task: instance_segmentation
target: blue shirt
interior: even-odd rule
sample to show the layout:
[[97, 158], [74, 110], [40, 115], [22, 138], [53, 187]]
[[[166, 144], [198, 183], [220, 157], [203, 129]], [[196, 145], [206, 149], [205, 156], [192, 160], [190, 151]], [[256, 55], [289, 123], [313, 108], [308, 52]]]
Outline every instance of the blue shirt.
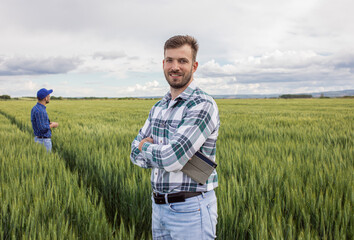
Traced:
[[31, 118], [32, 126], [34, 133], [35, 136], [41, 137], [45, 137], [50, 138], [51, 136], [50, 121], [48, 117], [48, 115], [46, 111], [46, 106], [43, 105], [39, 103], [38, 103], [32, 108], [31, 113]]
[[[211, 175], [204, 185], [199, 184], [181, 171], [183, 167], [192, 156], [199, 150], [215, 162], [216, 144], [220, 123], [217, 105], [211, 97], [201, 90], [193, 82], [173, 101], [170, 92], [165, 95], [163, 99], [154, 105], [151, 110], [148, 118], [136, 137], [132, 143], [131, 159], [134, 164], [144, 168], [152, 168], [151, 179], [152, 188], [155, 192], [164, 193], [171, 193], [183, 191], [188, 191], [192, 192], [199, 191], [210, 191], [218, 186], [218, 181], [216, 169]], [[152, 137], [154, 143], [144, 142], [141, 152], [138, 148], [140, 141], [147, 137]]]

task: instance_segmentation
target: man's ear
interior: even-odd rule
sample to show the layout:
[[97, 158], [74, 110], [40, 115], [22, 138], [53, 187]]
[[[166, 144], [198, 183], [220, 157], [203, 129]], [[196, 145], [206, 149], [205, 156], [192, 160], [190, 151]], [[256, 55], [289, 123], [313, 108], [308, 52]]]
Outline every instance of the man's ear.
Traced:
[[193, 73], [197, 70], [198, 66], [198, 62], [196, 60], [193, 64]]

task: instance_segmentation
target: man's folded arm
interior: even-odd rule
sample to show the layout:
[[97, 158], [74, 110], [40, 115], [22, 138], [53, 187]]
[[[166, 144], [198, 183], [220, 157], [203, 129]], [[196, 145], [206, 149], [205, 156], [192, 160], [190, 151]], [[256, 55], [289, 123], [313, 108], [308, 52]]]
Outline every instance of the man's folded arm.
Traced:
[[142, 145], [142, 154], [144, 158], [158, 165], [159, 168], [163, 168], [167, 171], [172, 172], [181, 170], [188, 161], [200, 148], [217, 127], [218, 123], [217, 110], [212, 102], [206, 100], [188, 109], [185, 116], [167, 145], [163, 145], [153, 144], [147, 141]]
[[139, 144], [143, 139], [151, 136], [151, 134], [150, 115], [149, 117], [145, 122], [144, 126], [140, 129], [138, 134], [131, 144], [131, 152], [130, 156], [131, 160], [134, 164], [143, 168], [148, 168], [157, 167], [157, 164], [156, 164], [145, 158], [139, 149]]

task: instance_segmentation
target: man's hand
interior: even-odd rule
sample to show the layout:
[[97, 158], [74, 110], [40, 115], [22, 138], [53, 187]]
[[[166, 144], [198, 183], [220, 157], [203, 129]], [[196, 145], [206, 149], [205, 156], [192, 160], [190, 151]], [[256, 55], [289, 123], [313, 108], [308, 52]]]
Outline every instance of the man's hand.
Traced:
[[50, 128], [57, 128], [58, 127], [58, 123], [56, 122], [50, 122]]
[[139, 143], [139, 147], [138, 147], [140, 151], [142, 151], [142, 147], [145, 142], [148, 142], [153, 143], [153, 139], [149, 137], [148, 137], [144, 139]]

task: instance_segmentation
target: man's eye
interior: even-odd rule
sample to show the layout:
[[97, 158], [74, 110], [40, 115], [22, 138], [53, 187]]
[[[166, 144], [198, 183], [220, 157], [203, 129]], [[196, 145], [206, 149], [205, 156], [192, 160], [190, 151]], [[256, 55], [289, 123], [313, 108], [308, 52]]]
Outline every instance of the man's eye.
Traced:
[[180, 63], [186, 63], [188, 62], [184, 59], [182, 59], [181, 58]]
[[167, 59], [167, 60], [165, 61], [169, 63], [173, 61], [171, 59]]

